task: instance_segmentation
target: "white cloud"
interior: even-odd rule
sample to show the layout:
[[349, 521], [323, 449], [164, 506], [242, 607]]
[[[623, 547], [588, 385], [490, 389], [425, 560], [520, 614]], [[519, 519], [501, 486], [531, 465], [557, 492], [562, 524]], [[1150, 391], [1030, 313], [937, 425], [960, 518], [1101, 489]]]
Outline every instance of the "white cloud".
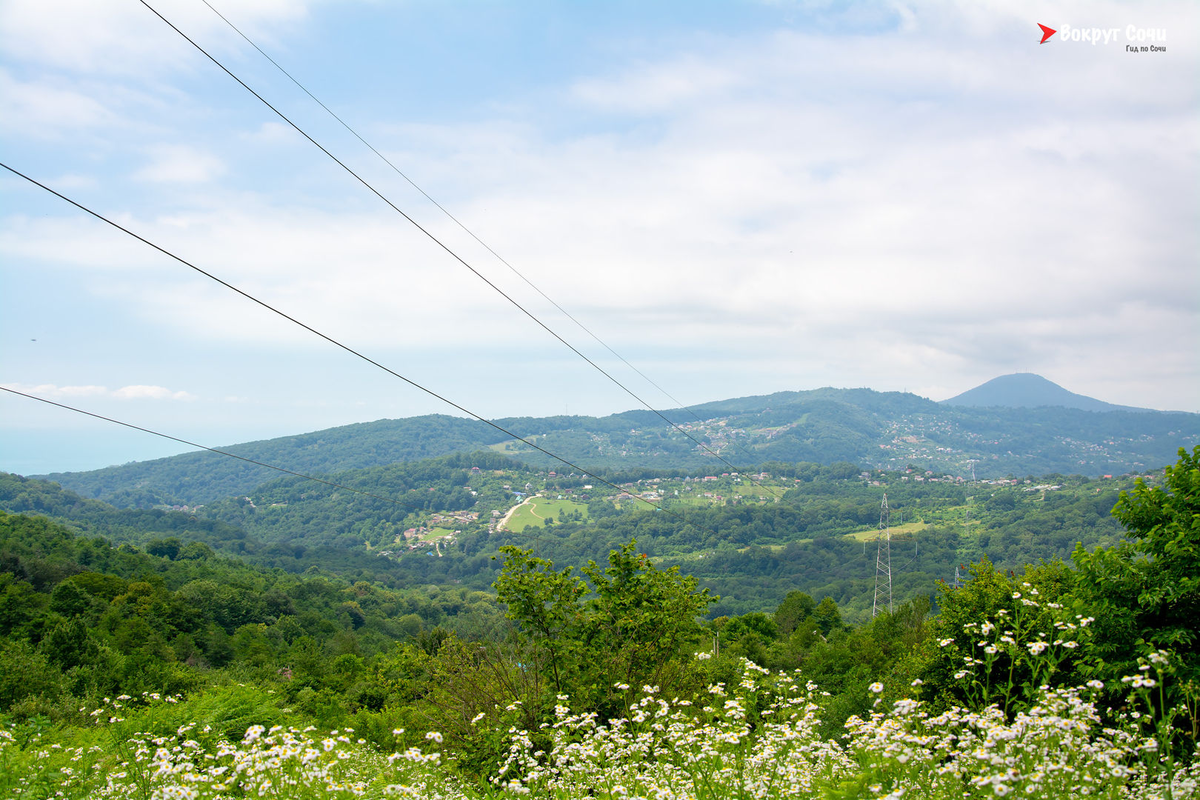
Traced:
[[[912, 3], [872, 19], [860, 5], [831, 25], [894, 27], [887, 33], [788, 31], [710, 37], [530, 92], [556, 101], [464, 113], [465, 122], [425, 121], [380, 102], [373, 143], [542, 288], [627, 356], [733, 395], [755, 378], [801, 389], [821, 383], [958, 392], [1005, 371], [1054, 369], [1068, 388], [1139, 406], [1152, 402], [1118, 394], [1157, 384], [1186, 407], [1199, 395], [1195, 210], [1200, 129], [1195, 98], [1194, 10], [1177, 2], [1148, 5], [1181, 40], [1165, 55], [1132, 60], [1117, 48], [1036, 46], [1037, 21], [1139, 19], [1151, 12], [1113, 4]], [[119, 161], [150, 196], [114, 202], [139, 233], [349, 344], [392, 353], [494, 354], [518, 348], [540, 358], [558, 346], [507, 303], [275, 122], [257, 117], [180, 144], [150, 130], [128, 145], [141, 166]], [[92, 290], [150, 328], [167, 328], [197, 340], [303, 350], [312, 337], [114, 233], [56, 219], [9, 219], [0, 238], [0, 253], [106, 270]], [[595, 345], [388, 171], [356, 155], [355, 166], [496, 283], [591, 353]], [[109, 104], [89, 106], [78, 92], [63, 96], [59, 126], [113, 126]], [[295, 19], [300, 6], [283, 3], [246, 12], [261, 19]], [[516, 367], [498, 355], [477, 368], [491, 380], [504, 380]], [[71, 91], [70, 83], [43, 82], [12, 90], [33, 108], [41, 85]], [[96, 60], [109, 30], [72, 59]], [[184, 103], [168, 85], [155, 96], [165, 104]], [[1116, 363], [1131, 376], [1119, 387], [1108, 376]], [[744, 382], [707, 379], [713, 371], [745, 376]], [[53, 121], [57, 100], [38, 112]], [[451, 354], [444, 370], [463, 370]]]
[[31, 386], [27, 386], [20, 384], [5, 384], [5, 387], [21, 392], [37, 396], [59, 398], [84, 397], [94, 397], [107, 395], [109, 391], [106, 387], [95, 385], [59, 386], [51, 384], [42, 384]]
[[13, 390], [38, 397], [57, 399], [90, 398], [108, 398], [122, 400], [157, 400], [188, 401], [196, 399], [191, 393], [184, 391], [174, 391], [161, 386], [145, 385], [131, 385], [112, 390], [104, 386], [96, 385], [61, 385], [49, 384], [27, 385], [16, 383], [9, 383], [4, 386]]
[[[62, 270], [101, 273], [111, 271], [155, 269], [163, 263], [164, 257], [107, 225], [80, 214], [70, 216], [55, 216], [9, 215], [0, 223], [0, 252], [10, 269], [37, 269], [58, 271]], [[13, 183], [23, 193], [41, 192], [34, 187]], [[129, 215], [113, 215], [119, 217], [118, 222], [130, 223]], [[61, 188], [56, 184], [47, 184], [56, 189]]]
[[287, 144], [306, 144], [295, 129], [283, 123], [271, 121], [263, 123], [256, 131], [243, 134], [245, 140], [259, 145], [276, 146]]
[[185, 391], [173, 391], [164, 387], [149, 385], [131, 385], [123, 387], [112, 392], [112, 396], [119, 399], [183, 400], [193, 400], [194, 396]]
[[133, 177], [138, 180], [160, 183], [204, 183], [212, 180], [225, 172], [225, 165], [218, 157], [193, 147], [182, 145], [157, 145], [149, 148], [150, 163], [135, 172]]
[[57, 80], [22, 81], [14, 77], [9, 71], [0, 69], [0, 112], [9, 131], [18, 130], [28, 135], [65, 130], [75, 131], [116, 124], [117, 117], [98, 100], [83, 93], [73, 86]]
[[[200, 55], [142, 4], [111, 0], [8, 0], [0, 6], [0, 48], [9, 57], [55, 69], [94, 74], [138, 75], [148, 70], [158, 73], [183, 69]], [[235, 4], [213, 4], [249, 35], [262, 38], [267, 31], [285, 29], [306, 18], [308, 3], [303, 0], [240, 0]], [[169, 0], [156, 0], [150, 4], [175, 25], [222, 53], [242, 46], [242, 41], [204, 4]]]
[[601, 78], [586, 78], [572, 86], [570, 92], [577, 101], [608, 111], [650, 113], [661, 113], [691, 103], [700, 101], [719, 93], [728, 93], [744, 86], [744, 76], [721, 65], [717, 65], [698, 55], [689, 54], [672, 63], [662, 64], [643, 64], [633, 68], [616, 80]]

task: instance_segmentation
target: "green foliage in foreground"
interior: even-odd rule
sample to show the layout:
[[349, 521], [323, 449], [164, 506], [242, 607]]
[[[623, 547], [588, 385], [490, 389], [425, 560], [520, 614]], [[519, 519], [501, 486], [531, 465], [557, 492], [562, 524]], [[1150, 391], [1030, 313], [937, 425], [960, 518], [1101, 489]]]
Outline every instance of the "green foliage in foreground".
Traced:
[[[1167, 470], [1165, 484], [1122, 494], [1116, 511], [1134, 542], [1077, 555], [1078, 570], [1052, 562], [1014, 573], [978, 563], [965, 587], [943, 589], [935, 618], [921, 597], [856, 628], [846, 625], [834, 600], [790, 592], [773, 615], [757, 612], [699, 622], [710, 598], [676, 569], [661, 570], [629, 544], [611, 553], [606, 569], [589, 562], [579, 576], [518, 548], [509, 549], [496, 589], [513, 626], [453, 633], [394, 619], [413, 597], [360, 583], [255, 570], [178, 542], [160, 541], [149, 554], [81, 538], [43, 519], [0, 516], [0, 742], [0, 794], [13, 797], [318, 797], [359, 796], [486, 797], [530, 793], [552, 797], [932, 797], [994, 796], [1197, 797], [1196, 741], [1200, 715], [1194, 612], [1200, 591], [1200, 447]], [[472, 600], [495, 613], [492, 602], [461, 591], [442, 608]], [[224, 666], [204, 659], [224, 652]], [[159, 686], [181, 694], [161, 699]]]
[[[563, 695], [550, 723], [533, 729], [513, 727], [506, 733], [506, 761], [481, 783], [459, 778], [453, 753], [442, 752], [443, 734], [426, 731], [419, 746], [385, 755], [349, 729], [320, 732], [312, 727], [251, 725], [239, 738], [223, 736], [220, 719], [232, 703], [212, 703], [206, 695], [174, 705], [145, 697], [145, 708], [129, 710], [127, 696], [98, 710], [99, 725], [59, 732], [25, 726], [0, 730], [0, 791], [11, 798], [287, 798], [414, 797], [470, 800], [514, 796], [625, 798], [890, 798], [1032, 797], [1191, 798], [1200, 796], [1200, 760], [1187, 767], [1165, 751], [1155, 728], [1134, 718], [1153, 719], [1147, 688], [1134, 688], [1127, 698], [1133, 713], [1115, 725], [1103, 724], [1087, 688], [1042, 691], [1026, 711], [1009, 718], [994, 705], [981, 710], [954, 707], [936, 715], [916, 696], [883, 705], [888, 686], [872, 685], [876, 700], [870, 713], [848, 720], [845, 736], [829, 740], [818, 731], [822, 692], [801, 676], [769, 673], [747, 661], [733, 685], [713, 684], [700, 703], [665, 698], [651, 685], [634, 694], [626, 713], [607, 719], [573, 711]], [[1142, 675], [1152, 681], [1171, 680], [1169, 663], [1164, 657]]]

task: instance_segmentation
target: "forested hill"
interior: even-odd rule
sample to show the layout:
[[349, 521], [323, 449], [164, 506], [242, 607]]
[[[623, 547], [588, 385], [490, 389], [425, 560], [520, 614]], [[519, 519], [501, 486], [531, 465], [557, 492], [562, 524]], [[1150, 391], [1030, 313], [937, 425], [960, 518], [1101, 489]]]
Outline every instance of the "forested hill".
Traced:
[[[862, 474], [853, 464], [773, 463], [756, 476], [609, 475], [619, 489], [591, 483], [577, 475], [549, 475], [493, 453], [478, 453], [343, 472], [335, 480], [370, 496], [287, 476], [264, 484], [248, 496], [227, 498], [188, 512], [114, 508], [43, 481], [0, 473], [0, 511], [44, 515], [90, 539], [97, 537], [156, 556], [186, 560], [212, 554], [237, 557], [255, 566], [306, 575], [312, 570], [390, 587], [451, 586], [487, 591], [499, 575], [501, 547], [530, 547], [556, 563], [585, 564], [631, 542], [661, 566], [677, 565], [722, 599], [709, 610], [714, 616], [769, 611], [794, 589], [834, 600], [848, 622], [869, 619], [876, 571], [876, 538], [885, 491], [890, 511], [896, 601], [927, 596], [940, 580], [951, 581], [958, 566], [988, 558], [1000, 569], [1069, 557], [1077, 541], [1087, 548], [1119, 542], [1123, 533], [1110, 514], [1120, 490], [1133, 487], [1132, 479], [1095, 480], [1050, 476], [1034, 481], [961, 482], [913, 471]], [[12, 572], [6, 552], [0, 546], [0, 572]]]
[[[501, 426], [589, 469], [722, 471], [747, 470], [765, 462], [854, 463], [864, 468], [901, 469], [911, 466], [953, 476], [991, 478], [1059, 473], [1094, 477], [1144, 471], [1172, 461], [1178, 448], [1200, 444], [1200, 415], [1180, 412], [1092, 411], [1060, 407], [1020, 408], [947, 406], [907, 393], [830, 388], [717, 401], [667, 413], [680, 431], [650, 411], [630, 411], [605, 417], [566, 416], [498, 419]], [[477, 421], [437, 415], [365, 423], [224, 448], [237, 455], [304, 473], [328, 474], [487, 448], [541, 469], [561, 469], [561, 464]], [[43, 476], [88, 497], [99, 498], [118, 506], [195, 505], [249, 492], [278, 473], [211, 453], [196, 453], [86, 472]]]
[[[484, 448], [504, 439], [495, 429], [481, 422], [442, 415], [431, 415], [348, 425], [305, 434], [220, 447], [223, 451], [245, 458], [308, 474], [323, 474], [436, 457], [450, 453]], [[193, 452], [176, 456], [77, 473], [59, 473], [41, 476], [88, 497], [100, 498], [119, 507], [147, 507], [155, 505], [196, 505], [233, 495], [244, 495], [258, 485], [278, 477], [280, 472], [210, 452]]]

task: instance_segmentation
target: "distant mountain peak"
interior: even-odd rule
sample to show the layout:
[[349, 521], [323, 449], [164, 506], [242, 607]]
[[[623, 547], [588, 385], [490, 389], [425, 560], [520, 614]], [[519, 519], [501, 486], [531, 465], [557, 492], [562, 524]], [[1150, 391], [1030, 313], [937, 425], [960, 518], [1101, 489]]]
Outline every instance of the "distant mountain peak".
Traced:
[[954, 397], [941, 401], [944, 405], [977, 407], [1033, 408], [1051, 406], [1100, 412], [1119, 411], [1147, 412], [1151, 410], [1112, 404], [1086, 396], [1074, 393], [1039, 375], [1031, 373], [1016, 373], [995, 378]]

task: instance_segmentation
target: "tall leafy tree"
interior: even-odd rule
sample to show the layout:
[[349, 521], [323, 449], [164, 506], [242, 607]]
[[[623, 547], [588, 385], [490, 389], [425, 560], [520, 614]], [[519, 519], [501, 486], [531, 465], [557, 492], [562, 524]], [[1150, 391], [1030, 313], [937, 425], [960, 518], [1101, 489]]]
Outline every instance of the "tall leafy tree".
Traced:
[[1137, 669], [1137, 659], [1151, 649], [1162, 648], [1174, 653], [1172, 693], [1195, 692], [1200, 679], [1200, 636], [1197, 632], [1197, 621], [1200, 617], [1200, 445], [1190, 453], [1181, 447], [1177, 464], [1166, 467], [1162, 485], [1151, 486], [1139, 478], [1132, 492], [1122, 492], [1112, 514], [1126, 527], [1131, 540], [1110, 548], [1089, 552], [1078, 546], [1073, 557], [1078, 567], [1076, 595], [1090, 605], [1097, 620], [1096, 653], [1091, 666], [1099, 677], [1112, 681]]
[[647, 555], [636, 553], [636, 542], [632, 542], [609, 554], [609, 566], [603, 570], [591, 561], [583, 570], [591, 584], [594, 594], [584, 617], [584, 640], [591, 656], [587, 663], [594, 676], [591, 685], [602, 689], [618, 681], [633, 687], [677, 682], [679, 661], [691, 657], [692, 645], [701, 632], [698, 618], [715, 599], [707, 590], [699, 590], [695, 577], [681, 575], [677, 566], [662, 571], [655, 567]]
[[663, 691], [685, 681], [691, 646], [701, 629], [697, 619], [715, 599], [705, 590], [699, 590], [695, 578], [680, 575], [677, 567], [659, 571], [646, 555], [637, 553], [635, 541], [610, 552], [607, 569], [590, 562], [582, 570], [588, 581], [572, 575], [573, 569], [556, 570], [552, 562], [532, 556], [531, 551], [515, 547], [502, 547], [505, 558], [503, 569], [495, 584], [499, 599], [541, 660], [541, 667], [557, 693], [568, 693], [588, 707], [612, 710], [622, 686], [637, 688], [644, 684], [663, 685]]
[[499, 548], [504, 557], [503, 570], [494, 585], [501, 603], [507, 606], [507, 616], [518, 624], [520, 630], [533, 646], [535, 651], [544, 661], [545, 667], [557, 693], [563, 691], [565, 678], [576, 649], [580, 614], [579, 601], [588, 588], [581, 579], [572, 576], [573, 568], [556, 571], [552, 562], [532, 556], [532, 551], [512, 546]]

